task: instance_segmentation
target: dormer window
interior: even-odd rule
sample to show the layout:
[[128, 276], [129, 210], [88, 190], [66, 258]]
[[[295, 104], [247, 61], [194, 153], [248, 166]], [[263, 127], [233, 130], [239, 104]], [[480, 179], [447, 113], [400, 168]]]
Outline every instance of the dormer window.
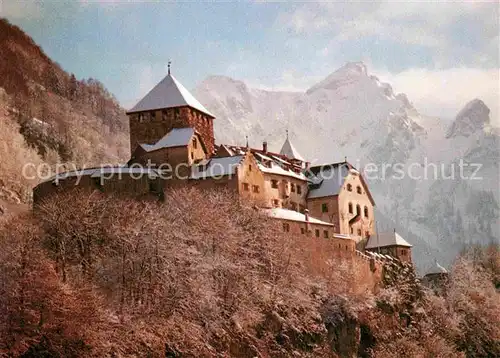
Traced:
[[362, 190], [360, 186], [357, 186], [356, 190], [357, 188], [357, 193], [360, 194], [362, 194]]
[[347, 189], [350, 193], [352, 190], [352, 185], [351, 184], [347, 184]]

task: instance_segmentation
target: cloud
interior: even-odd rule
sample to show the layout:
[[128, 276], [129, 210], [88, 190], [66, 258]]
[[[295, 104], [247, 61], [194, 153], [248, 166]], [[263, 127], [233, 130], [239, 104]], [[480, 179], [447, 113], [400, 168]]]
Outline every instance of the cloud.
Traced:
[[329, 2], [303, 5], [288, 12], [283, 12], [277, 17], [275, 28], [284, 30], [291, 36], [308, 38], [312, 35], [330, 37], [330, 43], [342, 43], [348, 47], [350, 42], [370, 38], [406, 45], [418, 46], [431, 49], [435, 60], [448, 67], [456, 65], [456, 62], [465, 61], [471, 62], [480, 60], [482, 65], [498, 66], [498, 55], [499, 11], [497, 2], [440, 2], [432, 3], [420, 1], [378, 1], [376, 2]]
[[41, 17], [43, 9], [40, 2], [24, 1], [0, 0], [0, 17], [4, 17], [14, 19], [37, 19]]
[[373, 70], [382, 81], [390, 83], [395, 91], [406, 93], [409, 99], [422, 114], [448, 118], [453, 118], [466, 103], [475, 98], [482, 99], [490, 109], [490, 116], [493, 125], [500, 127], [499, 83], [499, 68], [493, 69], [467, 68], [451, 68], [443, 70], [410, 69], [397, 73]]

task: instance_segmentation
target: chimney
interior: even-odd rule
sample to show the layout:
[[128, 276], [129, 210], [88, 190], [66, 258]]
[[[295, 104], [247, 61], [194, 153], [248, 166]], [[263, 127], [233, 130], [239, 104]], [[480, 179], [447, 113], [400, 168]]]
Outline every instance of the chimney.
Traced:
[[267, 141], [264, 141], [263, 144], [263, 152], [266, 153], [267, 153]]
[[309, 214], [309, 210], [306, 208], [304, 211], [305, 218], [306, 224], [306, 232], [310, 232]]

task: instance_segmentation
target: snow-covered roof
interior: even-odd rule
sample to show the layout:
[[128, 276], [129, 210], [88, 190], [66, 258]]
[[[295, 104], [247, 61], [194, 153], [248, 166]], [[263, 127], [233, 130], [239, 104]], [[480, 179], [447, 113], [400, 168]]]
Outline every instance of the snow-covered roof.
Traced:
[[140, 144], [142, 148], [148, 152], [164, 148], [183, 146], [187, 146], [195, 132], [193, 128], [174, 128], [156, 143], [153, 145], [144, 144]]
[[322, 197], [338, 195], [344, 183], [345, 178], [349, 173], [349, 167], [347, 163], [338, 163], [336, 164], [326, 165], [319, 167], [311, 168], [310, 175], [310, 179], [313, 185], [310, 185], [308, 198], [320, 198]]
[[149, 176], [158, 176], [158, 173], [154, 169], [148, 168], [139, 167], [117, 166], [112, 167], [106, 166], [98, 168], [93, 168], [81, 169], [59, 173], [48, 180], [54, 182], [68, 178], [77, 177], [89, 176], [93, 178], [97, 178], [103, 175], [110, 177], [110, 174], [146, 174]]
[[393, 246], [397, 246], [412, 247], [412, 245], [402, 238], [399, 234], [394, 231], [388, 232], [376, 234], [370, 237], [364, 249], [370, 249], [380, 247]]
[[264, 173], [272, 174], [281, 175], [287, 176], [306, 181], [307, 179], [304, 174], [300, 172], [298, 173], [292, 170], [286, 169], [285, 169], [279, 165], [278, 166], [275, 162], [271, 162], [270, 165], [272, 167], [268, 167], [262, 164], [258, 160], [258, 166], [260, 170]]
[[192, 166], [190, 179], [198, 179], [223, 177], [223, 176], [235, 174], [236, 170], [244, 156], [240, 155], [241, 156], [219, 157], [214, 157], [201, 163]]
[[252, 152], [257, 162], [259, 170], [264, 173], [286, 176], [291, 177], [305, 181], [309, 179], [302, 173], [302, 168], [279, 154], [269, 152], [265, 152], [252, 148], [248, 148], [236, 146], [226, 145], [224, 147], [234, 153], [241, 153], [243, 154], [247, 151]]
[[213, 117], [216, 117], [206, 109], [187, 89], [170, 74], [169, 74], [158, 83], [154, 88], [131, 109], [128, 113], [161, 109], [185, 106], [189, 106]]
[[[274, 208], [270, 209], [263, 209], [268, 215], [270, 217], [286, 220], [302, 222], [306, 222], [306, 218], [305, 214], [295, 211], [287, 209], [279, 208]], [[329, 226], [333, 226], [333, 224], [314, 218], [309, 215], [309, 223], [325, 225]]]
[[292, 144], [288, 137], [287, 137], [279, 153], [291, 159], [296, 159], [302, 161], [304, 161], [303, 157], [301, 156]]

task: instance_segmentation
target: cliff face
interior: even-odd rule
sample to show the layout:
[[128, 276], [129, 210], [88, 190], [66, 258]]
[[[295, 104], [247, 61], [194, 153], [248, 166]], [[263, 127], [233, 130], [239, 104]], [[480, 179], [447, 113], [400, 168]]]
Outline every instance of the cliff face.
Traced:
[[[2, 91], [0, 106], [2, 121], [7, 121], [2, 125], [10, 127], [0, 134], [0, 191], [14, 190], [20, 199], [24, 200], [33, 182], [25, 180], [19, 168], [13, 161], [34, 162], [33, 157], [23, 159], [20, 152], [32, 150], [38, 162], [53, 166], [57, 163], [70, 163], [76, 166], [89, 166], [108, 162], [117, 163], [126, 161], [128, 153], [128, 127], [125, 113], [116, 100], [99, 81], [92, 78], [77, 80], [74, 75], [67, 73], [56, 63], [51, 60], [22, 30], [0, 18], [0, 87]], [[14, 141], [20, 133], [24, 141]]]

